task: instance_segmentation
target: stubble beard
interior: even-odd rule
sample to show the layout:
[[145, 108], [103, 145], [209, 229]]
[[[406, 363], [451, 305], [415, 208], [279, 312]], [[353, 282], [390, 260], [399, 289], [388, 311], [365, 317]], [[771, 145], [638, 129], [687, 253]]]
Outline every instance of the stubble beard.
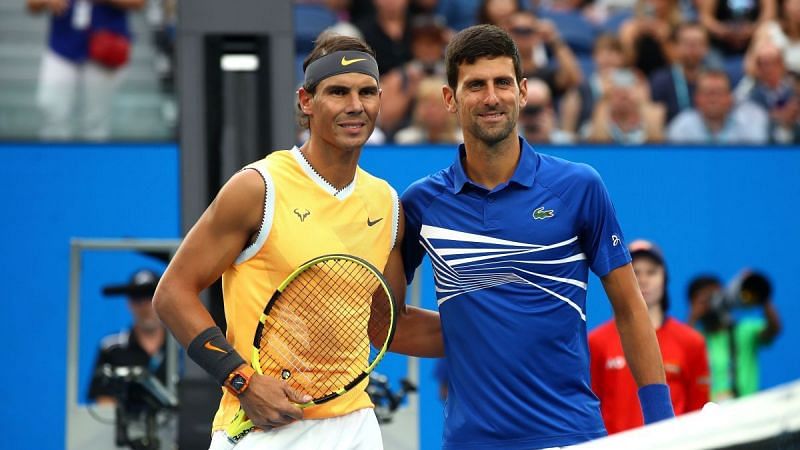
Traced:
[[493, 147], [508, 138], [508, 136], [516, 129], [516, 118], [506, 115], [507, 119], [505, 124], [497, 124], [497, 126], [489, 128], [487, 127], [482, 127], [477, 121], [473, 121], [469, 128], [472, 134], [488, 147]]
[[[335, 139], [338, 143], [338, 146], [343, 150], [350, 152], [359, 151], [366, 143], [373, 134], [375, 127], [375, 123], [370, 120], [366, 117], [363, 117], [359, 116], [353, 118], [363, 119], [365, 123], [365, 136], [357, 138], [353, 136], [348, 136], [345, 131], [342, 135], [338, 135]], [[337, 126], [334, 120], [334, 127], [339, 127]]]
[[[374, 126], [371, 127], [367, 126], [368, 132], [365, 136], [357, 138], [353, 136], [348, 136], [344, 133], [340, 133], [337, 127], [339, 126], [334, 123], [329, 134], [323, 133], [318, 133], [318, 138], [326, 145], [333, 147], [338, 148], [347, 152], [352, 152], [360, 150], [364, 146], [371, 136], [374, 131]], [[310, 136], [314, 136], [313, 128], [309, 127]]]

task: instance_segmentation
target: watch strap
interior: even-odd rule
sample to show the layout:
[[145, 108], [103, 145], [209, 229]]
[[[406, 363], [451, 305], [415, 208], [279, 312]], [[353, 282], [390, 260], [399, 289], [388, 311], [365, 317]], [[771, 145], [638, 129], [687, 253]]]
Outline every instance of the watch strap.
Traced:
[[[233, 370], [228, 376], [223, 386], [233, 395], [237, 397], [246, 391], [249, 386], [251, 377], [255, 374], [255, 370], [251, 367], [247, 365], [243, 365], [238, 368]], [[244, 384], [240, 388], [236, 388], [233, 383], [234, 379], [238, 377], [243, 378]]]

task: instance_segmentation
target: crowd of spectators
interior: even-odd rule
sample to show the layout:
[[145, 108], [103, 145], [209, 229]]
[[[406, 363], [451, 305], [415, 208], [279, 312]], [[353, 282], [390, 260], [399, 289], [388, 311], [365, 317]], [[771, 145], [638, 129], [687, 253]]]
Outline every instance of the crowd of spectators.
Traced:
[[[30, 14], [47, 19], [47, 38], [38, 71], [38, 80], [35, 97], [36, 107], [40, 114], [39, 137], [44, 140], [67, 141], [75, 139], [89, 141], [105, 141], [114, 137], [112, 131], [113, 101], [125, 79], [132, 62], [135, 35], [131, 20], [133, 14], [144, 14], [147, 33], [151, 35], [143, 38], [153, 42], [152, 63], [159, 90], [167, 100], [174, 96], [174, 53], [177, 0], [25, 0], [25, 4]], [[170, 101], [165, 101], [162, 106], [170, 111], [162, 111], [166, 124], [176, 122]]]
[[665, 143], [690, 144], [792, 144], [800, 142], [800, 0], [504, 0], [295, 0], [298, 6], [321, 9], [333, 16], [335, 32], [361, 36], [377, 51], [383, 94], [379, 143], [458, 143], [460, 132], [452, 117], [448, 118], [441, 101], [441, 87], [445, 82], [442, 59], [451, 34], [475, 23], [491, 23], [506, 29], [515, 41], [522, 55], [522, 67], [530, 89], [528, 106], [521, 111], [520, 134], [535, 143], [565, 144], [579, 142], [620, 144]]
[[[800, 143], [800, 0], [295, 0], [298, 78], [302, 77], [301, 63], [314, 38], [324, 31], [361, 36], [375, 49], [381, 73], [382, 107], [378, 128], [370, 143], [448, 143], [461, 141], [458, 125], [443, 109], [440, 86], [446, 82], [443, 60], [445, 47], [454, 33], [476, 23], [492, 23], [507, 30], [521, 51], [523, 72], [530, 88], [529, 107], [521, 111], [520, 132], [533, 143], [565, 144], [581, 142], [625, 145], [647, 143], [764, 145]], [[84, 0], [26, 0], [31, 11], [49, 11], [54, 29], [75, 39], [52, 39], [41, 70], [38, 103], [44, 118], [42, 138], [67, 139], [74, 137], [74, 103], [83, 103], [82, 138], [103, 140], [109, 136], [109, 101], [124, 74], [125, 61], [113, 68], [102, 67], [88, 51], [92, 27], [80, 28], [78, 6], [89, 4]], [[164, 92], [174, 92], [175, 0], [116, 0], [104, 6], [92, 6], [89, 16], [103, 17], [101, 8], [119, 10], [120, 35], [129, 40], [125, 14], [130, 9], [145, 8], [153, 28], [157, 69]], [[81, 42], [65, 50], [53, 43]], [[310, 20], [310, 15], [328, 17], [327, 21]], [[87, 87], [80, 91], [81, 75]], [[87, 97], [78, 102], [78, 91]]]

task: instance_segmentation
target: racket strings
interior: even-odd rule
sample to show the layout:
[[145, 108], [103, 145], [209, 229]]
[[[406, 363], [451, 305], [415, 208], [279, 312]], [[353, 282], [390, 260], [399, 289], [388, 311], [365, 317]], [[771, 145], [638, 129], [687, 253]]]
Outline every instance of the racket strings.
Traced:
[[287, 286], [266, 317], [259, 343], [259, 355], [263, 373], [283, 378], [293, 387], [309, 394], [315, 398], [323, 397], [344, 387], [367, 369], [379, 354], [391, 326], [391, 304], [382, 284], [372, 272], [362, 265], [346, 259], [331, 259], [310, 268], [302, 273]]

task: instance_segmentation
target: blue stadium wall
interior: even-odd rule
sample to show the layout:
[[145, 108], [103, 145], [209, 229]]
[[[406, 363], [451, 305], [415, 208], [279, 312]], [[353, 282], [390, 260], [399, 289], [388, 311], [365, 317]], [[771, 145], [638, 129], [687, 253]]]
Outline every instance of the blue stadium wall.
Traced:
[[[179, 236], [179, 202], [178, 151], [175, 145], [73, 145], [1, 144], [0, 149], [0, 191], [3, 205], [0, 223], [0, 242], [5, 253], [0, 269], [4, 292], [0, 307], [7, 324], [0, 329], [0, 354], [2, 358], [0, 428], [9, 449], [62, 449], [65, 435], [65, 386], [69, 243], [71, 238], [174, 238]], [[796, 347], [800, 340], [800, 284], [796, 283], [800, 266], [800, 150], [774, 148], [572, 147], [540, 149], [550, 154], [590, 164], [600, 172], [612, 196], [628, 241], [644, 236], [661, 244], [669, 264], [673, 316], [686, 318], [685, 288], [690, 277], [700, 272], [712, 272], [728, 280], [746, 266], [765, 271], [775, 283], [775, 303], [784, 321], [784, 333], [761, 355], [763, 388], [800, 378], [800, 362]], [[124, 300], [100, 296], [102, 285], [125, 281], [132, 270], [139, 267], [164, 268], [159, 261], [130, 252], [84, 252], [80, 340], [80, 398], [84, 398], [98, 339], [129, 325]], [[389, 180], [400, 193], [414, 180], [453, 162], [456, 153], [449, 147], [372, 147], [363, 152], [362, 167]], [[440, 448], [441, 406], [432, 377], [433, 361], [423, 360], [420, 374], [421, 438], [423, 450]], [[598, 280], [593, 277], [589, 288], [588, 317], [590, 329], [610, 317], [610, 309]], [[394, 356], [379, 368], [396, 381], [403, 377], [404, 359]], [[435, 307], [429, 267], [423, 267], [423, 305]]]

